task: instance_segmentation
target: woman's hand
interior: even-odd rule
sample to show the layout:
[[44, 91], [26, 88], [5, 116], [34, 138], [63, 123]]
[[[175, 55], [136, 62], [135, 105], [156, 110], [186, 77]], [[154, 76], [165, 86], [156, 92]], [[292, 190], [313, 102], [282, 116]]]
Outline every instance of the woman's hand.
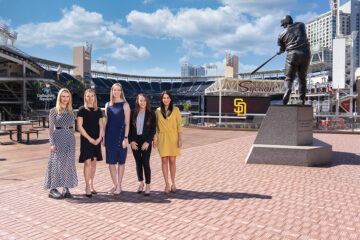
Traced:
[[51, 150], [52, 152], [56, 152], [56, 148], [55, 145], [51, 145]]
[[136, 142], [134, 141], [133, 140], [130, 144], [132, 149], [134, 150], [138, 150], [138, 147]]
[[122, 143], [122, 147], [124, 148], [127, 148], [128, 144], [128, 139], [126, 138], [125, 137]]
[[102, 145], [105, 146], [105, 138], [103, 138], [102, 141]]
[[153, 148], [157, 148], [157, 141], [154, 137], [153, 144]]
[[178, 148], [181, 148], [182, 146], [182, 139], [179, 139], [178, 142]]
[[149, 146], [149, 143], [148, 142], [144, 142], [141, 148], [143, 151], [147, 150]]
[[95, 145], [97, 145], [101, 142], [102, 138], [100, 137], [95, 141]]
[[88, 140], [91, 144], [96, 145], [97, 145], [95, 140], [94, 139], [90, 137]]

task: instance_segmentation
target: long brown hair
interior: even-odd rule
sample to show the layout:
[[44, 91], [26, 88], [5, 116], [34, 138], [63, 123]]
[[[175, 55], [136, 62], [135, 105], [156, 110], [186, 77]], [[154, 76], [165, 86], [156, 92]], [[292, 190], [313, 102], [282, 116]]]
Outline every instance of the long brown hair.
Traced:
[[169, 116], [170, 116], [173, 110], [173, 107], [174, 103], [173, 98], [170, 92], [166, 90], [164, 91], [163, 91], [160, 97], [160, 104], [161, 112], [164, 118], [165, 118], [166, 120], [167, 116], [165, 109], [165, 106], [162, 100], [164, 95], [167, 94], [171, 100], [169, 104], [168, 110], [169, 112]]
[[138, 94], [137, 98], [136, 99], [135, 107], [131, 121], [133, 126], [136, 127], [136, 123], [138, 114], [140, 110], [140, 106], [139, 103], [140, 97], [144, 97], [146, 102], [145, 112], [149, 115], [148, 119], [146, 123], [147, 126], [149, 126], [153, 117], [154, 117], [151, 108], [149, 99], [143, 94]]
[[123, 88], [121, 84], [119, 83], [114, 83], [111, 88], [110, 95], [110, 106], [113, 106], [114, 104], [113, 90], [115, 86], [116, 87], [117, 86], [121, 88], [121, 93], [120, 97], [125, 103], [126, 101], [124, 94]]

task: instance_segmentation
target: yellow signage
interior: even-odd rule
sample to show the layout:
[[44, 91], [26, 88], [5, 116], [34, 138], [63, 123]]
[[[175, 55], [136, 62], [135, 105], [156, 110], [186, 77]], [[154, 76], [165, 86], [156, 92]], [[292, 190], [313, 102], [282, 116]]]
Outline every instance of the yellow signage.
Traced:
[[243, 100], [242, 98], [235, 98], [234, 101], [234, 112], [237, 113], [237, 116], [245, 116], [246, 114], [246, 104]]

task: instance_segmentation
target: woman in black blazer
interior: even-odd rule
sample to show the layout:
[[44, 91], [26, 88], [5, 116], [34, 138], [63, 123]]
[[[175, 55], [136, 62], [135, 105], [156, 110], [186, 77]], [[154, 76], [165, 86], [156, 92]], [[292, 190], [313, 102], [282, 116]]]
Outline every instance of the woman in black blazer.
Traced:
[[134, 157], [136, 161], [136, 167], [139, 184], [138, 188], [137, 193], [141, 193], [144, 189], [143, 174], [144, 171], [145, 175], [145, 181], [146, 185], [145, 192], [145, 196], [150, 196], [150, 183], [151, 179], [150, 160], [151, 151], [153, 138], [155, 134], [156, 130], [156, 124], [155, 115], [153, 111], [151, 110], [150, 103], [146, 96], [140, 93], [137, 97], [134, 111], [131, 112], [130, 121], [131, 121], [129, 135], [129, 140], [133, 153]]

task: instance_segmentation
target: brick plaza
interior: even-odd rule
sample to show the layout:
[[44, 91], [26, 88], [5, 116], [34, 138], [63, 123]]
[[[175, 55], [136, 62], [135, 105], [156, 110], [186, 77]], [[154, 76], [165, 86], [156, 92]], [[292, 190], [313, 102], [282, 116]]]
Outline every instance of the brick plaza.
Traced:
[[[118, 196], [110, 196], [105, 193], [112, 187], [108, 169], [104, 161], [99, 162], [95, 180], [95, 187], [99, 194], [90, 199], [84, 196], [83, 166], [77, 163], [79, 186], [71, 190], [74, 199], [56, 200], [47, 197], [48, 192], [42, 189], [49, 153], [49, 145], [47, 141], [47, 130], [41, 133], [38, 141], [34, 141], [29, 145], [22, 144], [0, 145], [0, 239], [246, 239], [360, 239], [360, 152], [359, 147], [360, 135], [340, 134], [313, 134], [316, 138], [333, 145], [333, 164], [320, 167], [301, 167], [266, 165], [248, 165], [244, 163], [245, 159], [257, 133], [248, 131], [228, 131], [189, 129], [185, 128], [183, 154], [177, 161], [177, 184], [178, 192], [165, 195], [160, 160], [157, 150], [153, 150], [151, 160], [152, 174], [151, 197], [136, 194], [137, 182], [134, 159], [129, 150], [123, 184], [124, 192]], [[0, 136], [0, 142], [8, 142], [8, 136]], [[79, 152], [79, 136], [77, 133], [77, 157]]]

